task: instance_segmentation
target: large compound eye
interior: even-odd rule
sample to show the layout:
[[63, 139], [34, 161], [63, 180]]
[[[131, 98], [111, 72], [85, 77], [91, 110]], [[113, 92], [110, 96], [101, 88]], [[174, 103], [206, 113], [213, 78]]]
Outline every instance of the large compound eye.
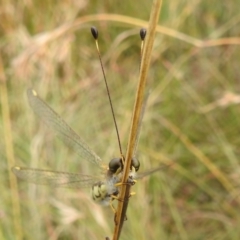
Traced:
[[140, 163], [137, 158], [133, 157], [132, 160], [132, 167], [134, 167], [136, 172], [138, 171], [140, 167]]
[[114, 174], [121, 171], [119, 170], [122, 170], [122, 163], [121, 158], [116, 158], [112, 159], [109, 163], [109, 171]]

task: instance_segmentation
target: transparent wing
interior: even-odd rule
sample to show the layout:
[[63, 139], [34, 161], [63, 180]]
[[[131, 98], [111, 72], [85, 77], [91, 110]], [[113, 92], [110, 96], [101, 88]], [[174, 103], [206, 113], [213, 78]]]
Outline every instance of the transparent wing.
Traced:
[[49, 106], [41, 99], [38, 96], [34, 89], [28, 89], [27, 94], [29, 102], [30, 105], [35, 114], [39, 116], [48, 126], [54, 130], [57, 135], [65, 144], [71, 148], [76, 151], [76, 152], [80, 157], [98, 165], [99, 166], [101, 166], [102, 161], [90, 148], [80, 137], [76, 132], [72, 130], [62, 118]]
[[168, 165], [162, 165], [157, 167], [143, 172], [139, 172], [139, 174], [137, 171], [136, 177], [135, 175], [134, 179], [141, 179], [152, 174], [156, 172], [161, 171], [164, 169], [166, 169], [172, 166], [174, 164], [172, 163]]
[[34, 183], [37, 184], [48, 185], [52, 187], [56, 187], [77, 188], [81, 188], [92, 187], [93, 184], [99, 182], [100, 178], [93, 177], [88, 175], [78, 174], [63, 172], [54, 171], [38, 169], [19, 167], [13, 167], [12, 170], [15, 175], [19, 178], [28, 182]]

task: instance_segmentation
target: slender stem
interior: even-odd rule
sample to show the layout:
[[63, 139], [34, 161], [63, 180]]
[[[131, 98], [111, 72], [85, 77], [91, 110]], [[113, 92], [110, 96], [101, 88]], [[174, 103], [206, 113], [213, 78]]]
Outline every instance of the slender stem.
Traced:
[[14, 156], [13, 143], [11, 126], [11, 122], [10, 111], [8, 101], [8, 95], [6, 83], [6, 78], [4, 72], [1, 55], [0, 56], [0, 88], [1, 104], [2, 108], [3, 124], [4, 137], [7, 161], [9, 172], [9, 180], [11, 197], [12, 207], [11, 211], [12, 217], [11, 215], [14, 225], [14, 234], [16, 238], [20, 240], [23, 239], [23, 234], [21, 220], [21, 213], [19, 199], [18, 190], [18, 186], [17, 181], [15, 177], [10, 170], [13, 165], [14, 167]]
[[[147, 29], [147, 33], [146, 43], [143, 54], [142, 58], [140, 74], [139, 78], [139, 82], [136, 95], [135, 102], [131, 124], [131, 129], [129, 137], [126, 158], [124, 165], [122, 183], [127, 183], [128, 178], [135, 144], [137, 136], [137, 131], [141, 115], [141, 111], [143, 102], [147, 75], [150, 63], [150, 59], [153, 45], [156, 28], [158, 21], [159, 16], [162, 3], [162, 0], [154, 0], [152, 7], [149, 23], [149, 28]], [[118, 201], [118, 205], [117, 210], [115, 217], [115, 226], [113, 240], [118, 240], [120, 235], [123, 222], [125, 215], [126, 210], [122, 210], [126, 208], [125, 205], [125, 201]], [[128, 192], [129, 185], [123, 184], [119, 196], [120, 199], [126, 199], [126, 194], [126, 190]]]

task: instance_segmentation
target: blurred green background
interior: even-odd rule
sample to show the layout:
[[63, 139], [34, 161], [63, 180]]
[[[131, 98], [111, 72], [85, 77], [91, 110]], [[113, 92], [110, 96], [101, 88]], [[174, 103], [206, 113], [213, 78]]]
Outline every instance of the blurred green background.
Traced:
[[[15, 165], [90, 174], [97, 173], [93, 165], [81, 159], [56, 138], [52, 132], [33, 114], [27, 102], [26, 89], [32, 86], [38, 93], [94, 150], [107, 164], [110, 159], [119, 155], [118, 145], [94, 41], [90, 33], [90, 26], [95, 25], [100, 32], [99, 43], [120, 131], [124, 152], [126, 147], [139, 70], [140, 48], [139, 29], [147, 26], [151, 5], [148, 1], [61, 1], [12, 1], [6, 0], [1, 3], [0, 39], [1, 61], [0, 149], [0, 239], [52, 239], [103, 239], [107, 236], [112, 237], [114, 223], [111, 209], [96, 205], [90, 198], [90, 190], [53, 189], [43, 186], [38, 186], [17, 180], [9, 169]], [[240, 51], [240, 23], [239, 4], [238, 0], [228, 1], [179, 0], [181, 1], [163, 1], [158, 31], [156, 35], [148, 81], [150, 95], [143, 122], [138, 152], [142, 172], [157, 166], [173, 163], [169, 168], [138, 181], [132, 190], [137, 193], [131, 199], [125, 224], [121, 236], [121, 240], [134, 239], [240, 239], [240, 197], [239, 137], [240, 121], [240, 73], [239, 69]]]

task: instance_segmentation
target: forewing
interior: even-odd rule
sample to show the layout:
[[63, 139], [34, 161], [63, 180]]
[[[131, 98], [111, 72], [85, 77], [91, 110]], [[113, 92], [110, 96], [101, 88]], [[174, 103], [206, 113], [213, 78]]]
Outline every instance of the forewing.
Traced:
[[28, 89], [27, 94], [29, 102], [30, 105], [35, 114], [39, 116], [50, 128], [54, 130], [58, 137], [68, 146], [77, 152], [77, 153], [80, 157], [98, 165], [99, 166], [101, 166], [102, 161], [101, 160], [80, 137], [74, 130], [73, 131], [69, 125], [49, 106], [41, 99], [38, 96], [34, 89]]
[[100, 181], [100, 179], [92, 176], [87, 175], [62, 172], [46, 170], [30, 168], [18, 167], [13, 167], [12, 170], [15, 175], [19, 178], [28, 182], [34, 183], [37, 184], [48, 185], [52, 187], [56, 187], [77, 188], [83, 188], [90, 187], [95, 183]]

